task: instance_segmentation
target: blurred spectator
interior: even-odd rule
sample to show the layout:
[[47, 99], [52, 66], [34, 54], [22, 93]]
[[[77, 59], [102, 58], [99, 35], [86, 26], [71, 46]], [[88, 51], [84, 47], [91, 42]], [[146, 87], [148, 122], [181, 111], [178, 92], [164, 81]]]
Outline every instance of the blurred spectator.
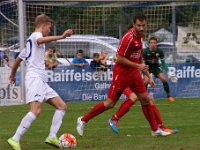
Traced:
[[93, 71], [105, 71], [108, 69], [103, 65], [101, 64], [100, 59], [100, 55], [98, 53], [94, 53], [93, 55], [93, 59], [90, 64], [90, 68], [91, 67]]
[[106, 51], [105, 49], [101, 51], [100, 61], [102, 65], [104, 65], [105, 68], [107, 68], [107, 66], [108, 54], [107, 49]]
[[74, 66], [83, 67], [89, 65], [89, 63], [85, 60], [87, 59], [83, 58], [83, 51], [84, 50], [81, 49], [77, 50], [76, 56], [74, 59], [73, 57], [72, 64], [70, 65]]
[[7, 64], [9, 64], [8, 61], [9, 63], [9, 58], [8, 57], [5, 53], [5, 52], [0, 50], [0, 67], [10, 66]]
[[93, 59], [90, 64], [91, 69], [97, 71], [95, 70], [99, 70], [101, 64], [100, 60], [100, 56], [99, 53], [94, 53], [93, 55]]
[[58, 64], [56, 51], [55, 53], [55, 47], [49, 47], [48, 51], [46, 52], [45, 53], [45, 65], [48, 69], [52, 69], [56, 67]]

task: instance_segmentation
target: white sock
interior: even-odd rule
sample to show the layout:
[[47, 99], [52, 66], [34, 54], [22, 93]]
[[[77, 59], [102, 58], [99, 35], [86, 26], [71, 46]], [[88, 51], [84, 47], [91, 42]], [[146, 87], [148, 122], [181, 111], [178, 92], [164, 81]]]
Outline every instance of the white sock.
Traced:
[[63, 110], [56, 110], [53, 117], [52, 121], [52, 125], [51, 125], [49, 137], [52, 138], [56, 138], [56, 135], [62, 123], [62, 120], [65, 114], [65, 111]]
[[21, 136], [23, 136], [23, 135], [30, 126], [32, 122], [36, 119], [36, 117], [32, 112], [28, 112], [21, 121], [21, 122], [17, 129], [15, 134], [12, 138], [13, 140], [18, 141], [20, 140]]

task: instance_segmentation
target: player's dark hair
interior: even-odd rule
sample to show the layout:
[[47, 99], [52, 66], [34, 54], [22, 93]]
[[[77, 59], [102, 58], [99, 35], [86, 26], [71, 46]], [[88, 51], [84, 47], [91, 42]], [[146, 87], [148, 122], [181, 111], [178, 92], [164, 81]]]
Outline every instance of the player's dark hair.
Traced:
[[137, 20], [142, 21], [146, 20], [146, 16], [142, 13], [137, 13], [139, 14], [136, 14], [133, 21], [134, 23], [135, 24]]
[[133, 24], [131, 24], [128, 26], [128, 30], [132, 28], [133, 28]]
[[153, 37], [150, 37], [148, 42], [150, 43], [151, 40], [153, 40], [157, 42], [158, 41], [156, 37], [155, 36], [151, 36]]

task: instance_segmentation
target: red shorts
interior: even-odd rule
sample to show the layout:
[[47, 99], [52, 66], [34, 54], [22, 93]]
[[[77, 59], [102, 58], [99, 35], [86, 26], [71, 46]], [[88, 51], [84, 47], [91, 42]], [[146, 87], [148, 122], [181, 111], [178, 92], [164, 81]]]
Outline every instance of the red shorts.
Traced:
[[117, 77], [116, 79], [114, 76], [108, 92], [108, 98], [115, 101], [119, 99], [121, 95], [126, 89], [127, 88], [129, 87], [130, 89], [127, 94], [129, 94], [131, 89], [131, 94], [132, 92], [132, 90], [135, 94], [142, 93], [146, 93], [146, 90], [143, 79], [142, 78], [140, 72], [139, 74], [135, 74], [130, 78]]

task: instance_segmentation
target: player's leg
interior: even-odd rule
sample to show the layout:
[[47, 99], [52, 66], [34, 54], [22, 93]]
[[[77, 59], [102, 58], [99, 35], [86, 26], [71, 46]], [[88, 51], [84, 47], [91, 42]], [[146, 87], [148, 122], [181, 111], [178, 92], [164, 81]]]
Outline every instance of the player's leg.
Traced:
[[145, 89], [144, 81], [141, 76], [137, 76], [133, 82], [133, 85], [131, 86], [130, 87], [132, 91], [136, 94], [138, 99], [139, 99], [140, 103], [141, 103], [143, 112], [151, 127], [153, 131], [157, 130], [158, 128], [157, 121], [156, 123], [155, 116], [154, 117], [153, 113], [149, 107], [150, 107], [149, 104], [150, 98], [151, 98], [148, 93], [146, 87]]
[[155, 117], [159, 128], [163, 130], [164, 131], [166, 131], [174, 134], [178, 132], [178, 130], [176, 129], [172, 129], [166, 128], [163, 122], [163, 120], [157, 107], [154, 99], [150, 99], [150, 101], [149, 105], [153, 106], [151, 107], [153, 112], [154, 112]]
[[65, 103], [57, 93], [51, 88], [46, 84], [45, 100], [46, 98], [47, 100], [46, 102], [55, 107], [55, 109], [56, 109], [52, 120], [52, 124], [51, 124], [49, 136], [46, 138], [45, 143], [50, 144], [57, 147], [59, 146], [58, 144], [57, 133], [61, 126], [63, 118], [67, 109], [67, 107]]
[[83, 116], [79, 117], [77, 120], [77, 131], [79, 134], [79, 135], [83, 136], [84, 129], [85, 125], [89, 120], [98, 115], [111, 108], [113, 108], [117, 101], [114, 101], [108, 98], [106, 101], [102, 102], [101, 102], [97, 104], [88, 112]]
[[130, 87], [132, 91], [136, 94], [142, 106], [142, 110], [151, 127], [152, 131], [152, 135], [160, 135], [165, 136], [170, 134], [169, 132], [165, 132], [161, 130], [159, 130], [155, 115], [154, 114], [152, 106], [150, 104], [151, 99], [153, 99], [149, 94], [146, 89], [142, 78], [140, 77], [142, 76], [138, 76], [134, 81], [133, 85]]
[[29, 103], [30, 107], [30, 111], [24, 116], [13, 137], [12, 137], [8, 139], [8, 143], [10, 144], [13, 149], [21, 150], [20, 149], [20, 144], [19, 142], [21, 138], [24, 134], [29, 128], [34, 120], [38, 117], [41, 111], [41, 103], [36, 101]]
[[148, 121], [150, 125], [152, 130], [155, 131], [158, 129], [158, 125], [156, 121], [156, 119], [153, 112], [150, 103], [149, 105], [150, 99], [150, 97], [147, 92], [143, 93], [137, 93], [137, 96], [140, 101], [142, 108], [142, 112], [143, 110], [144, 115]]
[[149, 123], [150, 127], [151, 125], [152, 132], [152, 136], [158, 136], [156, 135], [166, 136], [171, 134], [170, 132], [164, 131], [160, 129], [159, 128], [158, 124], [156, 120], [156, 117], [154, 113], [154, 106], [156, 105], [150, 105], [150, 102], [152, 98], [150, 96], [147, 92], [145, 93], [139, 93], [137, 94], [138, 98], [140, 101], [142, 106], [142, 110], [146, 118]]
[[116, 113], [112, 116], [112, 120], [113, 120], [117, 121], [127, 113], [130, 109], [133, 104], [137, 101], [137, 97], [132, 91], [130, 88], [126, 88], [123, 93], [125, 96], [126, 94], [127, 99], [125, 100], [124, 101], [120, 106]]
[[167, 95], [168, 101], [172, 102], [173, 100], [174, 102], [174, 98], [170, 95], [170, 90], [169, 85], [163, 73], [161, 71], [157, 73], [157, 77], [160, 79], [163, 84], [164, 89]]
[[107, 110], [111, 108], [113, 108], [116, 103], [116, 101], [114, 101], [108, 98], [106, 101], [102, 102], [100, 102], [97, 104], [88, 112], [81, 118], [81, 121], [84, 121], [86, 123], [91, 119], [96, 116]]
[[[85, 125], [89, 120], [105, 111], [111, 108], [113, 108], [120, 96], [121, 96], [122, 92], [125, 88], [124, 88], [117, 84], [117, 82], [112, 82], [110, 88], [109, 87], [108, 97], [106, 101], [102, 102], [101, 102], [97, 104], [88, 112], [83, 116], [78, 118], [77, 121], [77, 131], [79, 134], [79, 135], [83, 136], [84, 129]], [[121, 89], [122, 88], [124, 89]]]
[[[157, 122], [159, 127], [160, 128], [164, 130], [170, 131], [172, 133], [176, 133], [179, 131], [175, 130], [167, 129], [164, 125], [162, 119], [162, 118], [158, 109], [155, 103], [155, 100], [151, 98], [150, 101], [149, 105], [153, 106], [151, 107], [153, 111]], [[149, 81], [149, 77], [148, 79], [145, 75], [144, 77], [143, 80], [144, 78], [144, 82], [146, 85]], [[155, 77], [157, 77], [156, 71], [157, 70], [153, 71]], [[162, 71], [159, 69], [158, 72], [159, 73]]]
[[25, 82], [26, 92], [26, 103], [29, 104], [29, 111], [24, 117], [21, 121], [21, 122], [16, 131], [16, 132], [13, 137], [8, 140], [8, 143], [14, 148], [12, 149], [17, 149], [16, 147], [18, 146], [18, 150], [19, 148], [20, 150], [19, 142], [21, 138], [30, 126], [34, 120], [38, 117], [41, 111], [41, 104], [44, 98], [43, 90], [44, 88], [44, 84], [42, 80], [38, 78], [31, 78], [26, 76]]
[[112, 132], [118, 133], [118, 120], [124, 116], [127, 112], [129, 112], [130, 109], [136, 101], [137, 100], [137, 96], [134, 94], [130, 88], [126, 88], [123, 93], [125, 96], [126, 94], [127, 99], [122, 103], [116, 113], [113, 115], [112, 116], [109, 120], [109, 124], [111, 128], [114, 131]]

